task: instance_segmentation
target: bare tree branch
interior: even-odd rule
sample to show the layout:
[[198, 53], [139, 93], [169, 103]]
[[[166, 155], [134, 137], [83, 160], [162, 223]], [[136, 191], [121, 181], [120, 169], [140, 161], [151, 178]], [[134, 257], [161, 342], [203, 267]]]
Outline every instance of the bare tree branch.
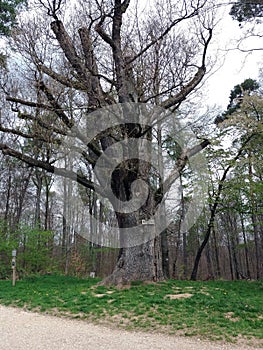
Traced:
[[186, 98], [195, 88], [202, 80], [204, 76], [206, 71], [205, 67], [200, 67], [195, 75], [186, 86], [183, 87], [179, 93], [174, 96], [169, 98], [161, 104], [162, 107], [167, 109], [179, 104], [186, 99]]
[[113, 39], [107, 34], [103, 28], [103, 24], [105, 20], [105, 16], [102, 16], [100, 21], [99, 22], [95, 27], [95, 29], [102, 39], [107, 43], [114, 49], [115, 48], [115, 44]]
[[94, 190], [102, 195], [100, 187], [92, 182], [92, 181], [87, 180], [84, 176], [81, 176], [73, 171], [65, 169], [66, 168], [58, 168], [54, 166], [47, 162], [41, 161], [28, 156], [11, 148], [5, 144], [1, 143], [0, 144], [0, 149], [4, 155], [8, 155], [24, 162], [31, 166], [40, 168], [50, 173], [54, 173], [60, 176], [71, 179], [76, 182], [79, 183], [85, 187]]
[[47, 4], [42, 0], [38, 0], [41, 5], [47, 10], [48, 15], [53, 17], [56, 20], [58, 20], [57, 13], [61, 9], [62, 3], [65, 1], [63, 0], [47, 0]]
[[89, 91], [90, 87], [89, 77], [87, 76], [85, 68], [80, 58], [77, 53], [72, 41], [65, 29], [63, 23], [58, 20], [51, 23], [51, 27], [66, 57], [73, 67], [77, 73], [80, 80], [83, 85]]
[[88, 147], [98, 156], [102, 155], [101, 154], [100, 150], [92, 143], [88, 143], [87, 140], [86, 136], [82, 133], [81, 132], [73, 121], [71, 121], [63, 111], [63, 110], [50, 91], [47, 87], [43, 82], [41, 82], [39, 88], [40, 86], [40, 90], [44, 92], [46, 96], [49, 101], [53, 106], [55, 112], [64, 124], [66, 126], [73, 132], [76, 137], [80, 140]]
[[146, 52], [154, 45], [159, 41], [163, 39], [175, 26], [184, 20], [189, 19], [197, 15], [201, 8], [203, 8], [205, 4], [205, 2], [198, 7], [199, 8], [194, 8], [193, 12], [189, 14], [186, 13], [185, 15], [179, 18], [174, 20], [158, 37], [154, 39], [144, 48], [137, 54], [130, 59], [129, 63], [131, 63], [137, 59], [141, 56]]
[[[83, 27], [79, 29], [79, 34], [81, 41], [83, 51], [85, 58], [85, 64], [87, 69], [90, 74], [90, 80], [91, 80], [90, 84], [89, 99], [94, 100], [94, 96], [98, 101], [98, 97], [101, 101], [102, 97], [102, 88], [100, 84], [100, 81], [98, 77], [98, 68], [95, 56], [94, 57], [93, 46], [92, 41], [90, 36], [90, 32], [87, 27]], [[91, 103], [96, 103], [96, 101], [95, 101]]]
[[[101, 155], [101, 151], [96, 147], [94, 143], [90, 142], [88, 144], [86, 137], [80, 131], [76, 126], [74, 122], [70, 120], [64, 112], [63, 109], [56, 100], [48, 89], [42, 81], [39, 85], [40, 90], [44, 92], [47, 98], [51, 104], [51, 106], [44, 105], [39, 103], [34, 103], [30, 101], [25, 101], [25, 100], [7, 97], [8, 101], [9, 101], [24, 105], [37, 108], [44, 108], [54, 112], [68, 129], [68, 132], [55, 128], [52, 125], [52, 130], [57, 133], [63, 135], [68, 135], [72, 134], [84, 143], [84, 145], [88, 147], [95, 155], [99, 157]], [[34, 117], [23, 113], [19, 116], [24, 119], [29, 119], [34, 120]], [[45, 123], [39, 120], [38, 123], [43, 124], [42, 126], [47, 129], [51, 128]], [[16, 112], [20, 112], [17, 109]]]
[[41, 118], [30, 115], [30, 114], [18, 112], [18, 117], [25, 120], [30, 120], [36, 123], [41, 127], [51, 132], [57, 133], [58, 134], [64, 136], [68, 135], [67, 131], [58, 128], [52, 123], [53, 124], [48, 123], [50, 124], [44, 122], [44, 118]]
[[205, 148], [210, 144], [210, 140], [204, 140], [199, 144], [190, 149], [184, 149], [178, 159], [173, 170], [171, 172], [169, 176], [164, 182], [161, 188], [156, 191], [156, 195], [161, 194], [161, 197], [166, 193], [169, 191], [172, 185], [180, 175], [181, 171], [183, 170], [186, 165], [188, 160], [195, 155]]
[[39, 84], [39, 88], [46, 96], [48, 100], [53, 107], [53, 109], [54, 111], [67, 127], [70, 129], [74, 126], [74, 122], [70, 120], [67, 116], [63, 111], [63, 109], [56, 100], [50, 91], [44, 83], [45, 82], [40, 82]]
[[121, 10], [123, 14], [126, 12], [130, 4], [130, 0], [124, 0], [122, 4], [121, 5]]
[[76, 89], [77, 90], [86, 91], [86, 87], [81, 83], [72, 79], [70, 79], [62, 75], [57, 73], [50, 68], [42, 64], [38, 64], [39, 70], [51, 77], [53, 79], [65, 86]]
[[1, 125], [0, 126], [0, 131], [11, 134], [15, 135], [20, 136], [27, 139], [36, 139], [42, 142], [56, 144], [61, 144], [61, 140], [50, 137], [47, 138], [42, 135], [36, 133], [34, 134], [29, 134], [25, 133], [20, 130], [16, 129], [7, 128]]
[[54, 108], [52, 106], [36, 102], [29, 101], [18, 98], [13, 97], [9, 96], [7, 96], [6, 99], [7, 101], [12, 102], [16, 104], [23, 104], [21, 105], [37, 108], [41, 108], [47, 110], [52, 110], [53, 112]]
[[174, 96], [169, 98], [161, 104], [162, 107], [167, 109], [179, 104], [186, 99], [186, 98], [198, 85], [202, 80], [206, 72], [205, 60], [206, 58], [208, 46], [211, 40], [212, 36], [212, 29], [209, 28], [208, 31], [209, 31], [209, 35], [204, 44], [204, 48], [202, 58], [202, 66], [198, 68], [197, 72], [187, 85], [184, 86], [179, 93]]

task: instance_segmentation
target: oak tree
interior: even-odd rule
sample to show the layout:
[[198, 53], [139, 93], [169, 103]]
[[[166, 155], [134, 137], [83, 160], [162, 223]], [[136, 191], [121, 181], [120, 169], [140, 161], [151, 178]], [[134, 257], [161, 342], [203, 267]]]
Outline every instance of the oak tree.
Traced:
[[[163, 276], [158, 223], [151, 221], [161, 205], [165, 195], [189, 160], [209, 144], [207, 140], [183, 146], [169, 177], [160, 180], [153, 163], [152, 151], [154, 142], [156, 122], [163, 123], [168, 116], [174, 118], [173, 114], [201, 83], [207, 71], [207, 56], [213, 30], [213, 13], [208, 0], [175, 1], [171, 0], [161, 1], [143, 9], [142, 5], [130, 0], [81, 1], [71, 6], [63, 0], [35, 0], [34, 9], [21, 23], [13, 38], [13, 45], [20, 54], [20, 68], [24, 78], [16, 90], [8, 83], [2, 86], [11, 107], [10, 119], [0, 124], [0, 130], [6, 135], [15, 135], [19, 140], [29, 140], [46, 145], [51, 151], [51, 156], [45, 159], [38, 154], [33, 155], [28, 148], [23, 147], [23, 141], [12, 146], [4, 139], [0, 144], [3, 154], [20, 159], [30, 165], [64, 177], [70, 178], [88, 189], [106, 197], [112, 206], [120, 233], [120, 248], [119, 259], [113, 272], [103, 283], [123, 284], [135, 280], [163, 280]], [[70, 140], [74, 139], [74, 151], [79, 152], [78, 161], [67, 168], [61, 164], [61, 157], [66, 157], [56, 148], [63, 143], [63, 150], [70, 152]], [[133, 210], [120, 210], [119, 206], [137, 202], [136, 196], [146, 195], [144, 203]], [[93, 130], [101, 131], [91, 138], [86, 136]], [[105, 116], [109, 118], [110, 124], [105, 124]], [[131, 230], [134, 236], [125, 233]], [[15, 73], [12, 80], [18, 79]], [[119, 148], [114, 148], [117, 142]], [[99, 161], [102, 166], [98, 168]]]

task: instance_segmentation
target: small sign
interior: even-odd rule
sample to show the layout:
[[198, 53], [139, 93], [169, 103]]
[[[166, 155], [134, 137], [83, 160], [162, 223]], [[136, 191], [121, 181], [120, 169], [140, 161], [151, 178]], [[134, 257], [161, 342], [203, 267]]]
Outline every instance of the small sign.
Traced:
[[16, 250], [12, 250], [12, 257], [16, 257], [17, 250], [16, 252]]
[[154, 219], [151, 219], [147, 220], [142, 220], [142, 225], [155, 225], [155, 223]]
[[14, 256], [12, 259], [12, 269], [15, 269], [16, 265], [16, 260]]

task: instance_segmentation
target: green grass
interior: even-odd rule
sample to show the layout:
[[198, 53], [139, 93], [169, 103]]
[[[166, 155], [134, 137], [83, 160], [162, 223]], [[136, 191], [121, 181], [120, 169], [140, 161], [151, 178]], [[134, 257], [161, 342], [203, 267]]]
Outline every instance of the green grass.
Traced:
[[[130, 289], [119, 290], [115, 288], [108, 288], [96, 285], [99, 279], [82, 279], [60, 276], [39, 276], [25, 279], [17, 282], [16, 286], [12, 287], [10, 281], [0, 281], [0, 304], [9, 305], [55, 314], [91, 320], [97, 322], [104, 322], [116, 324], [127, 329], [138, 329], [163, 331], [172, 334], [181, 334], [189, 336], [196, 335], [214, 340], [223, 340], [234, 341], [242, 336], [248, 339], [263, 339], [263, 281], [254, 282], [242, 281], [231, 282], [225, 281], [192, 282], [186, 281], [170, 281], [154, 284], [133, 283]], [[189, 298], [173, 299], [175, 295], [187, 293], [193, 295]]]

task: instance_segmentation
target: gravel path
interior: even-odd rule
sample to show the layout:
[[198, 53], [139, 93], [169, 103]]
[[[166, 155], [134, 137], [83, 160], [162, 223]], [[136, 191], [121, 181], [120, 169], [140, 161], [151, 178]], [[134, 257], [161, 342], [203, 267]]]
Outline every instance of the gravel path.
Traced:
[[[218, 344], [180, 337], [167, 336], [162, 334], [156, 334], [136, 332], [129, 332], [122, 330], [108, 328], [91, 324], [84, 321], [73, 320], [24, 311], [22, 309], [0, 306], [0, 350], [8, 349], [19, 350], [105, 350], [183, 350], [238, 350], [248, 350], [253, 348], [222, 344]], [[259, 349], [254, 347], [253, 349]]]

